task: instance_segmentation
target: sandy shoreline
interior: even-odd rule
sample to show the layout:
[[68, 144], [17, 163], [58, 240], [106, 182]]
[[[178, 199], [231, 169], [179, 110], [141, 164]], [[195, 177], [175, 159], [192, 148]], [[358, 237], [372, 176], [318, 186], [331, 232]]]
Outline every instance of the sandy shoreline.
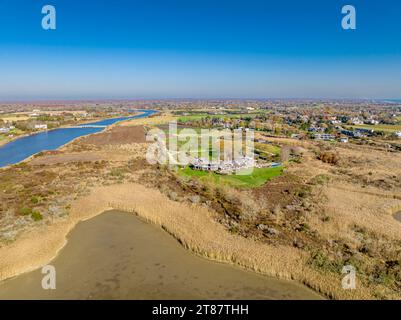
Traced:
[[101, 187], [93, 189], [90, 195], [75, 201], [72, 205], [70, 216], [64, 221], [57, 222], [52, 225], [42, 225], [24, 234], [12, 244], [0, 248], [0, 281], [37, 268], [51, 261], [66, 243], [66, 236], [78, 222], [89, 219], [107, 210], [114, 209], [135, 213], [144, 220], [160, 226], [174, 237], [186, 248], [199, 255], [216, 261], [235, 264], [249, 270], [257, 271], [262, 274], [288, 280], [296, 280], [327, 296], [340, 299], [351, 299], [372, 298], [366, 288], [359, 288], [355, 290], [341, 290], [341, 282], [337, 277], [325, 276], [308, 267], [305, 263], [306, 256], [300, 251], [294, 248], [266, 245], [228, 233], [224, 228], [213, 220], [213, 213], [202, 207], [174, 202], [155, 190], [149, 189], [137, 184], [127, 184], [115, 186]]

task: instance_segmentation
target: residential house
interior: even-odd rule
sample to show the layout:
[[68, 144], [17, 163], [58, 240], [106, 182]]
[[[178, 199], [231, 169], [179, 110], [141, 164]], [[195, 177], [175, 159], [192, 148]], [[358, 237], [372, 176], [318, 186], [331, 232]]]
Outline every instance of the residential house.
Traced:
[[35, 124], [34, 127], [34, 129], [43, 129], [47, 130], [48, 128], [47, 124]]
[[335, 136], [331, 134], [322, 133], [320, 134], [314, 134], [313, 137], [315, 140], [318, 140], [331, 141], [335, 139]]

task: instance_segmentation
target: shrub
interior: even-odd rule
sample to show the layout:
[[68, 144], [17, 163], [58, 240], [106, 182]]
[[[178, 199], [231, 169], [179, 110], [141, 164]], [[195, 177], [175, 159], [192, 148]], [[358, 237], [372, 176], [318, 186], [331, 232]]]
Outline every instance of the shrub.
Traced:
[[326, 152], [322, 152], [318, 155], [318, 159], [325, 163], [336, 165], [337, 164], [339, 160], [338, 155], [332, 152], [324, 151]]
[[330, 181], [330, 177], [324, 174], [319, 174], [312, 179], [311, 183], [317, 185], [323, 185], [329, 182]]
[[21, 208], [20, 208], [18, 212], [19, 212], [19, 214], [24, 216], [32, 214], [32, 209], [28, 207], [23, 207]]
[[309, 186], [303, 186], [294, 191], [294, 193], [295, 195], [301, 198], [304, 198], [310, 195], [311, 191], [311, 187]]
[[32, 210], [31, 217], [34, 221], [38, 221], [43, 219], [43, 217], [41, 213], [39, 211], [35, 210], [33, 212]]
[[313, 253], [308, 263], [315, 267], [324, 271], [334, 272], [338, 273], [337, 272], [341, 271], [341, 263], [337, 263], [334, 261], [330, 261], [328, 257], [327, 257], [325, 253], [319, 250], [319, 251]]
[[115, 177], [119, 179], [123, 179], [124, 177], [124, 172], [120, 169], [112, 169], [110, 173], [109, 172], [110, 176]]
[[31, 197], [31, 201], [34, 205], [35, 204], [39, 203], [41, 199], [39, 198], [41, 197], [33, 196]]

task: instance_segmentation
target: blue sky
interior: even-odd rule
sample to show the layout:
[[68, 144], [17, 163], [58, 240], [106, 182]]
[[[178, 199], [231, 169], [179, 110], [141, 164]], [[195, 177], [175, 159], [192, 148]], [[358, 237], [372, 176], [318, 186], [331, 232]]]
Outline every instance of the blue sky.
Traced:
[[[110, 1], [89, 0], [0, 0], [0, 100], [51, 99], [166, 98], [401, 98], [401, 0], [347, 0], [284, 0], [280, 1], [232, 0], [119, 0]], [[57, 12], [57, 30], [47, 32], [41, 28], [41, 7], [47, 4], [55, 5]], [[357, 14], [357, 29], [345, 31], [341, 27], [341, 7], [346, 4], [354, 4]]]

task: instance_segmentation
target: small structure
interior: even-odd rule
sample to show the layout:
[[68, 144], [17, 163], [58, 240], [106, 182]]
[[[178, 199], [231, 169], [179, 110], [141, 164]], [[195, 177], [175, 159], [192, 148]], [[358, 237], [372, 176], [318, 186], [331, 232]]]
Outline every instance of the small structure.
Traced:
[[0, 129], [0, 133], [7, 133], [11, 130], [9, 128], [5, 127], [1, 127]]
[[331, 141], [335, 139], [335, 136], [331, 134], [327, 134], [324, 133], [320, 134], [314, 134], [313, 137], [315, 140], [318, 140]]
[[350, 120], [353, 125], [363, 125], [364, 123], [362, 120], [357, 117], [355, 117]]
[[341, 133], [347, 136], [354, 138], [360, 138], [365, 136], [361, 133], [363, 132], [358, 131], [342, 130]]
[[379, 123], [380, 122], [374, 119], [370, 119], [365, 122], [365, 123], [373, 125], [378, 125]]
[[34, 129], [43, 129], [47, 130], [48, 128], [47, 124], [35, 124], [34, 127]]
[[230, 161], [210, 161], [206, 159], [202, 158], [194, 158], [189, 166], [196, 170], [209, 171], [216, 172], [222, 174], [228, 174], [245, 169], [251, 168], [255, 166], [255, 160], [251, 157], [243, 156]]

